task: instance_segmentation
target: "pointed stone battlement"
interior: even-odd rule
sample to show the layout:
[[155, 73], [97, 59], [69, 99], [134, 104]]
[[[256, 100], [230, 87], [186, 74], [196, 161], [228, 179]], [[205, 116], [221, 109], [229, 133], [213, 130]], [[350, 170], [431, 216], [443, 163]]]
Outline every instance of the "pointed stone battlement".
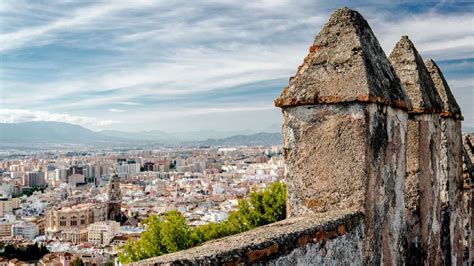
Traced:
[[331, 16], [328, 22], [317, 36], [306, 57], [303, 64], [299, 67], [295, 76], [291, 78], [288, 85], [282, 92], [279, 98], [275, 100], [275, 106], [280, 107], [285, 107], [314, 104], [352, 102], [377, 103], [404, 108], [409, 107], [404, 92], [390, 63], [366, 20], [356, 11], [344, 7], [335, 11]]
[[412, 107], [409, 111], [411, 113], [439, 113], [442, 109], [442, 104], [429, 73], [421, 57], [411, 40], [406, 36], [402, 36], [391, 53], [389, 58], [394, 67], [397, 74], [405, 88], [407, 94], [411, 101]]
[[454, 97], [440, 69], [436, 63], [431, 59], [425, 61], [426, 68], [429, 72], [431, 78], [438, 94], [442, 101], [442, 111], [441, 115], [445, 117], [452, 117], [456, 119], [462, 119], [461, 110]]

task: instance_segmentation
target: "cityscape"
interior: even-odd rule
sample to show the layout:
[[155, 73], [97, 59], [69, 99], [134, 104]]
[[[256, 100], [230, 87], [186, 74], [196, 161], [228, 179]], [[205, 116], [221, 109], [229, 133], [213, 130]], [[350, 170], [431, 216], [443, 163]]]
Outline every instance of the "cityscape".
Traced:
[[125, 152], [104, 151], [92, 153], [73, 153], [41, 152], [18, 158], [3, 160], [0, 165], [2, 169], [0, 211], [1, 220], [0, 224], [1, 240], [5, 245], [26, 246], [35, 243], [45, 246], [50, 252], [59, 255], [43, 258], [59, 263], [69, 257], [80, 256], [84, 262], [99, 265], [116, 260], [119, 247], [129, 239], [139, 238], [144, 229], [140, 222], [152, 214], [162, 214], [171, 210], [177, 210], [184, 214], [188, 223], [196, 226], [211, 222], [217, 223], [227, 218], [228, 214], [236, 208], [239, 199], [244, 198], [250, 191], [265, 188], [269, 184], [283, 178], [284, 169], [280, 146], [257, 146], [249, 147], [215, 148], [210, 147], [145, 150], [136, 150]]
[[181, 1], [136, 0], [34, 1], [5, 0], [0, 2], [0, 266], [176, 265], [474, 265], [474, 19], [474, 1], [362, 1], [261, 0], [241, 2], [215, 0]]

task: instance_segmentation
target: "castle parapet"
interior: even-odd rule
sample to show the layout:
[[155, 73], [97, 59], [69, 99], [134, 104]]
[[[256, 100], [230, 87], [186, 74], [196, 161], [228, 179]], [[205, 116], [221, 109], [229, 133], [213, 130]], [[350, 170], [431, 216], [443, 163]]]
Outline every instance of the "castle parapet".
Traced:
[[283, 111], [283, 144], [288, 192], [287, 203], [289, 216], [301, 216], [340, 210], [350, 210], [363, 213], [364, 221], [363, 264], [400, 264], [404, 228], [404, 208], [403, 191], [406, 161], [405, 152], [407, 109], [411, 107], [400, 81], [367, 22], [358, 12], [343, 7], [335, 12], [317, 36], [303, 63], [275, 103]]
[[441, 139], [440, 116], [442, 109], [442, 103], [428, 71], [421, 57], [413, 44], [407, 36], [403, 36], [397, 44], [390, 55], [390, 59], [401, 81], [412, 104], [412, 108], [408, 109], [409, 117], [407, 128], [406, 157], [407, 165], [405, 180], [405, 199], [407, 239], [406, 253], [406, 263], [410, 265], [440, 265], [442, 261], [441, 242], [441, 223], [440, 212], [441, 208], [440, 193], [440, 180], [441, 170], [439, 166], [441, 153], [440, 148]]
[[441, 132], [440, 153], [440, 197], [441, 201], [442, 241], [443, 257], [445, 261], [445, 265], [460, 265], [463, 260], [463, 242], [462, 240], [464, 232], [462, 223], [464, 214], [463, 207], [463, 188], [462, 165], [462, 135], [461, 126], [462, 116], [461, 111], [441, 71], [437, 65], [433, 60], [427, 60], [425, 64], [434, 83], [436, 89], [442, 101]]

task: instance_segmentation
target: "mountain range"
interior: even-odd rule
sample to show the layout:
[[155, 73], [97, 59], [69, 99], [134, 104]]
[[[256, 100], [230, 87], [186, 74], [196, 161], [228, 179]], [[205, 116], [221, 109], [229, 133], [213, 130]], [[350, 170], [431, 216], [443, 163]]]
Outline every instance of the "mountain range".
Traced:
[[281, 143], [281, 133], [276, 133], [244, 131], [224, 132], [226, 131], [202, 131], [176, 132], [172, 133], [158, 130], [137, 132], [128, 132], [109, 130], [105, 130], [97, 132], [88, 129], [78, 125], [61, 122], [35, 121], [36, 122], [13, 123], [0, 123], [0, 146], [38, 144], [42, 143], [55, 144], [84, 144], [97, 146], [119, 144], [124, 145], [151, 144], [184, 145], [229, 146], [227, 145], [276, 145]]

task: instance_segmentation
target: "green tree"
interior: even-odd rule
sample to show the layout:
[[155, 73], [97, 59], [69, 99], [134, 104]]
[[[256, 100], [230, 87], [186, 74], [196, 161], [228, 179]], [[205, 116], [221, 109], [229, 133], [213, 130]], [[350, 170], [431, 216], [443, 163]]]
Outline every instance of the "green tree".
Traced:
[[161, 216], [151, 216], [142, 223], [146, 225], [146, 230], [142, 234], [139, 240], [129, 240], [124, 246], [119, 254], [119, 261], [123, 263], [128, 263], [185, 249], [202, 243], [211, 240], [238, 233], [263, 225], [287, 218], [286, 217], [286, 186], [282, 183], [278, 182], [272, 184], [267, 188], [261, 191], [251, 192], [248, 200], [240, 200], [236, 211], [230, 213], [228, 219], [219, 223], [211, 223], [196, 227], [191, 227], [186, 224], [185, 217], [177, 211], [168, 212]]
[[17, 249], [14, 247], [16, 246], [11, 245], [7, 245], [4, 249], [3, 255], [10, 259], [11, 259], [12, 257], [13, 259], [17, 252]]
[[160, 232], [161, 238], [161, 242], [166, 252], [169, 253], [189, 248], [191, 245], [191, 241], [190, 236], [191, 234], [189, 226], [186, 224], [185, 217], [175, 210], [170, 212], [164, 214], [164, 215]]

